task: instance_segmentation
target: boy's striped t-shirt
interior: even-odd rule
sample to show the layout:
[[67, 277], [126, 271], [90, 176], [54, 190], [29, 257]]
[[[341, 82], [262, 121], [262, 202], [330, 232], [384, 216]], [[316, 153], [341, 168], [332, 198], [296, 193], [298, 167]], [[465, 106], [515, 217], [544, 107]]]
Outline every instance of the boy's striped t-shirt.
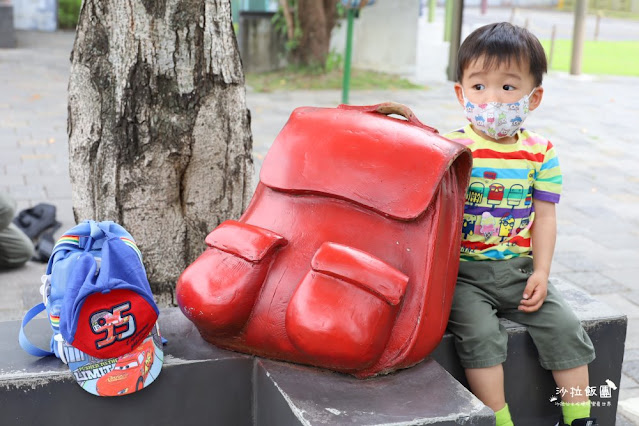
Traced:
[[517, 133], [518, 139], [515, 144], [502, 144], [484, 139], [468, 125], [462, 129], [446, 134], [445, 137], [465, 145], [471, 149], [473, 156], [473, 166], [470, 182], [466, 194], [462, 232], [461, 261], [498, 260], [532, 255], [530, 230], [534, 219], [533, 198], [558, 204], [562, 186], [562, 176], [555, 150], [550, 141], [530, 131], [522, 129]]

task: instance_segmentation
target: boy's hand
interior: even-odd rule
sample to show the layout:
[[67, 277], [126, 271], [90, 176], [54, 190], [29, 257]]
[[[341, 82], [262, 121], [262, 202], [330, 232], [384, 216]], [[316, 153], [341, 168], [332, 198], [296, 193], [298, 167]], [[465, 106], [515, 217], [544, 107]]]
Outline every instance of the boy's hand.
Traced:
[[536, 272], [531, 275], [527, 281], [527, 284], [524, 290], [523, 297], [518, 308], [521, 311], [529, 313], [537, 311], [542, 305], [547, 295], [548, 277], [541, 273]]

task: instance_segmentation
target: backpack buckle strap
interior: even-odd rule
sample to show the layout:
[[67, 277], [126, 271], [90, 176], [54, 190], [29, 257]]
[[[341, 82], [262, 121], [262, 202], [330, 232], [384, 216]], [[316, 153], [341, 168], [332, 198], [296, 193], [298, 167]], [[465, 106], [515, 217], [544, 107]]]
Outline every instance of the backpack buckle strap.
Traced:
[[41, 278], [42, 285], [41, 285], [39, 290], [41, 295], [43, 296], [43, 302], [45, 306], [46, 307], [48, 303], [48, 299], [50, 295], [51, 291], [51, 276], [49, 275], [42, 275]]
[[68, 364], [64, 350], [64, 340], [63, 336], [59, 333], [58, 333], [54, 335], [54, 341], [56, 342], [57, 354], [60, 359], [64, 364]]

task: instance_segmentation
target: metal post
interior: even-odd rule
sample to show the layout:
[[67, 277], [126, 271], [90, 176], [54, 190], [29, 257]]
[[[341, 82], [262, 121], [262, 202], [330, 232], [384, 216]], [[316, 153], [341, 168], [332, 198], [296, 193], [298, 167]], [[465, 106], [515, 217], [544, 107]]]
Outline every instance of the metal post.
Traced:
[[480, 5], [481, 6], [480, 10], [482, 15], [485, 15], [487, 11], [487, 6], [488, 0], [481, 0]]
[[347, 32], [346, 47], [344, 63], [343, 85], [342, 90], [342, 104], [348, 104], [349, 102], [350, 79], [351, 69], [352, 45], [354, 18], [356, 13], [356, 9], [350, 8], [347, 11]]
[[444, 41], [450, 42], [451, 38], [451, 31], [453, 15], [453, 4], [454, 0], [445, 0], [445, 8], [444, 37]]
[[437, 0], [429, 0], [429, 5], [428, 22], [430, 23], [434, 22], [435, 19], [436, 3]]
[[586, 0], [576, 0], [575, 9], [574, 29], [570, 74], [575, 75], [581, 75], [583, 48], [585, 37], [585, 20], [587, 8]]
[[548, 63], [548, 70], [549, 72], [552, 68], [554, 55], [556, 36], [556, 25], [552, 25], [551, 41], [549, 54]]
[[451, 15], [451, 35], [449, 53], [449, 62], [447, 74], [450, 81], [456, 81], [457, 77], [457, 73], [458, 53], [461, 42], [461, 31], [463, 16], [463, 10], [464, 0], [451, 0], [454, 1], [454, 6]]

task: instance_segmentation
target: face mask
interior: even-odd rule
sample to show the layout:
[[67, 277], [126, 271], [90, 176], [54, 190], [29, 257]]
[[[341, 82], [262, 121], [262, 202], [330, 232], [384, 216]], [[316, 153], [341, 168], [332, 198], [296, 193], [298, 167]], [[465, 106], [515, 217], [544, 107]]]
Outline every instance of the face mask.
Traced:
[[480, 104], [474, 104], [468, 100], [462, 90], [463, 98], [467, 119], [473, 124], [476, 129], [480, 130], [495, 139], [514, 136], [519, 129], [529, 113], [529, 99], [536, 89], [533, 89], [530, 94], [523, 96], [519, 101], [512, 103], [504, 103], [492, 102]]

